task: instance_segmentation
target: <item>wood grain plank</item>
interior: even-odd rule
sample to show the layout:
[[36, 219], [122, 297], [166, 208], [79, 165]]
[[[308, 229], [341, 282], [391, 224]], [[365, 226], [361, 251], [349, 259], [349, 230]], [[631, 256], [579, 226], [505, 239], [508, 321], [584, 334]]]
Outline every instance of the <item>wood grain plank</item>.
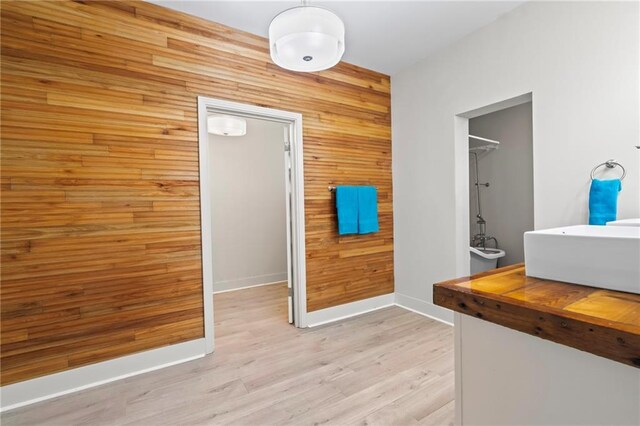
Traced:
[[[393, 237], [391, 160], [390, 77], [344, 63], [326, 71], [308, 74], [285, 71], [271, 63], [266, 39], [141, 1], [0, 1], [2, 58], [1, 64], [2, 162], [2, 322], [1, 384], [8, 384], [82, 365], [203, 336], [198, 145], [196, 97], [200, 95], [298, 112], [303, 114], [308, 311], [393, 292]], [[379, 195], [380, 233], [346, 238], [337, 236], [335, 200], [325, 187], [342, 183], [376, 185]], [[106, 337], [112, 328], [116, 340], [109, 346]]]

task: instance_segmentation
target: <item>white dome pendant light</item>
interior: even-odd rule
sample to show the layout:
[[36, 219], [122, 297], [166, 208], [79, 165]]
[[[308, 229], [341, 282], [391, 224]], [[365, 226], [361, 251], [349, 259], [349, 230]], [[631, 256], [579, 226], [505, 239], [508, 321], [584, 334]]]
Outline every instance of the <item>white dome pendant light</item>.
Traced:
[[303, 5], [286, 10], [277, 15], [272, 21], [269, 28], [269, 37], [271, 57], [275, 64], [285, 69], [301, 72], [314, 72], [328, 69], [339, 63], [345, 50], [345, 28], [341, 19], [334, 13], [324, 8], [309, 6], [303, 1]]

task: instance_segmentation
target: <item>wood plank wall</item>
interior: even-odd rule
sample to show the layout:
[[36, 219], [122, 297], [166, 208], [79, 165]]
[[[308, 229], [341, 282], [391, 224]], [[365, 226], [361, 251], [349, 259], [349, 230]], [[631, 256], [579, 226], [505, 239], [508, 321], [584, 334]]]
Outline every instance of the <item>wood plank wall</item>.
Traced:
[[[315, 74], [288, 73], [271, 63], [265, 39], [143, 2], [2, 1], [2, 321], [2, 384], [6, 384], [203, 336], [198, 176], [196, 95], [203, 95], [303, 113], [304, 128], [305, 186], [308, 311], [393, 292], [393, 265], [390, 112], [390, 81], [387, 76], [343, 63], [333, 69]], [[337, 184], [373, 184], [379, 188], [380, 233], [338, 238], [333, 196], [326, 187]]]

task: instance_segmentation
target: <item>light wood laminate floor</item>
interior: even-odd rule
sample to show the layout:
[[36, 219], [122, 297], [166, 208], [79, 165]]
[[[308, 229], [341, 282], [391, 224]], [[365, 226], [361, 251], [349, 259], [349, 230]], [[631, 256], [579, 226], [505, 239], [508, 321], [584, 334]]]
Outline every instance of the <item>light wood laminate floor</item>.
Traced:
[[391, 307], [324, 326], [301, 330], [286, 323], [286, 285], [278, 284], [215, 295], [215, 314], [216, 352], [211, 356], [8, 412], [2, 415], [2, 425], [34, 424], [51, 425], [89, 424], [94, 425], [128, 424], [149, 425], [175, 425], [179, 424], [296, 425], [328, 424], [337, 425], [452, 425], [454, 409], [453, 331], [450, 327], [398, 307]]

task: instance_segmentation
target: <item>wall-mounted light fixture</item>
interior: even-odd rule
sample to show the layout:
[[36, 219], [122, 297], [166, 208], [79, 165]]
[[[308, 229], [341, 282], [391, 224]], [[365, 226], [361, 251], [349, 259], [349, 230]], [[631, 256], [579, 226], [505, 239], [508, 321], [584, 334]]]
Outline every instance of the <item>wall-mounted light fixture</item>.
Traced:
[[208, 133], [223, 136], [242, 136], [246, 134], [246, 120], [243, 118], [225, 115], [212, 115], [207, 118]]

